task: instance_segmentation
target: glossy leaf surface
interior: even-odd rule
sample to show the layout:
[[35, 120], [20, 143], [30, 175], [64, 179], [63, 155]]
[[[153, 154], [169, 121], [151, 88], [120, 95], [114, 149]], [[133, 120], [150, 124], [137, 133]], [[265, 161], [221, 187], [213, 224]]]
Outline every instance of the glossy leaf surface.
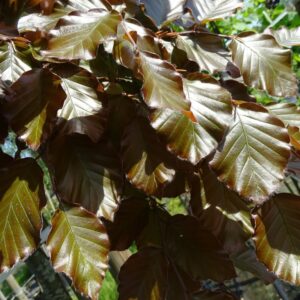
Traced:
[[283, 27], [277, 30], [270, 29], [265, 33], [269, 33], [273, 35], [278, 43], [279, 44], [282, 46], [287, 47], [300, 46], [300, 29], [299, 27], [291, 29], [285, 28], [287, 27]]

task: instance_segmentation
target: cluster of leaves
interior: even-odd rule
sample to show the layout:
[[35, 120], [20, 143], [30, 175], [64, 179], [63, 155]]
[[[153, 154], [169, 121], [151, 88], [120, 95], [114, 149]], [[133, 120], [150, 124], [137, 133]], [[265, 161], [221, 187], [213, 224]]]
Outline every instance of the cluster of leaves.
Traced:
[[[13, 130], [18, 136], [18, 149], [14, 158], [0, 153], [0, 270], [4, 271], [29, 255], [38, 247], [42, 225], [41, 210], [46, 203], [42, 172], [38, 162], [45, 164], [49, 170], [60, 205], [52, 219], [52, 227], [47, 244], [53, 266], [57, 271], [66, 273], [80, 292], [93, 299], [97, 298], [108, 264], [109, 251], [126, 250], [134, 241], [139, 249], [123, 266], [119, 275], [119, 299], [235, 299], [225, 290], [210, 291], [203, 288], [202, 280], [210, 279], [221, 283], [236, 276], [235, 267], [250, 271], [269, 283], [277, 277], [300, 285], [300, 197], [280, 192], [280, 185], [289, 174], [299, 174], [300, 128], [300, 110], [292, 102], [272, 103], [265, 107], [247, 92], [249, 87], [263, 90], [273, 97], [294, 97], [298, 91], [297, 80], [291, 69], [291, 48], [300, 44], [299, 28], [291, 30], [284, 28], [263, 33], [247, 32], [236, 35], [224, 35], [209, 30], [213, 22], [231, 15], [244, 4], [239, 0], [140, 0], [70, 0], [66, 1], [44, 0], [3, 0], [0, 5], [1, 141]], [[190, 197], [190, 214], [171, 216], [156, 200], [162, 198], [173, 198], [183, 194]], [[25, 148], [36, 152], [36, 158], [23, 158], [20, 154]], [[245, 244], [254, 241], [256, 249]]]

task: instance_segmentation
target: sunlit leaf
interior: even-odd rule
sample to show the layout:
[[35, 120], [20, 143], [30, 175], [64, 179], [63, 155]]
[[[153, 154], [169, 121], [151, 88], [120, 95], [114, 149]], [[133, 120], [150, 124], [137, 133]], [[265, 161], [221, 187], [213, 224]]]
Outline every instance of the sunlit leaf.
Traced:
[[167, 252], [172, 258], [186, 273], [191, 275], [195, 279], [211, 279], [215, 281], [223, 281], [227, 279], [230, 279], [236, 276], [233, 266], [228, 256], [218, 241], [212, 233], [204, 229], [196, 219], [189, 216], [177, 215], [172, 217], [167, 224], [166, 240]]
[[294, 148], [300, 151], [300, 131], [299, 127], [290, 127], [289, 125], [288, 130], [288, 132], [290, 137], [290, 141]]
[[174, 66], [167, 62], [160, 59], [160, 58], [153, 54], [145, 52], [140, 52], [139, 61], [140, 71], [143, 77], [144, 82], [142, 91], [144, 99], [149, 106], [153, 108], [169, 108], [175, 110], [189, 110], [189, 102], [185, 98], [183, 90], [183, 84], [181, 75], [175, 70]]
[[31, 69], [30, 63], [30, 59], [28, 57], [25, 53], [27, 46], [24, 45], [25, 49], [21, 49], [16, 47], [13, 42], [6, 42], [1, 44], [0, 45], [0, 76], [3, 81], [15, 82], [23, 73]]
[[160, 249], [148, 247], [141, 250], [137, 253], [131, 256], [122, 267], [119, 276], [120, 283], [119, 288], [120, 300], [140, 299], [147, 300], [160, 300], [165, 299], [167, 274], [167, 267], [168, 265], [163, 253]]
[[131, 124], [126, 127], [123, 138], [122, 145], [122, 154], [125, 170], [127, 174], [127, 177], [133, 185], [150, 195], [161, 194], [166, 184], [172, 181], [175, 175], [175, 171], [171, 165], [170, 167], [170, 160], [167, 152], [153, 131], [146, 122], [145, 120], [139, 118], [131, 122]]
[[299, 226], [300, 218], [299, 214], [300, 210], [300, 200], [299, 196], [288, 194], [278, 194], [264, 204], [254, 217], [255, 217], [255, 238], [257, 256], [264, 264], [280, 278], [298, 286], [300, 283], [300, 242], [299, 244], [300, 237]]
[[8, 95], [6, 104], [5, 104], [3, 113], [13, 130], [18, 134], [19, 138], [27, 143], [30, 148], [37, 150], [47, 139], [51, 134], [54, 126], [57, 119], [56, 115], [58, 110], [63, 104], [65, 98], [65, 94], [60, 84], [60, 81], [58, 77], [46, 69], [34, 69], [23, 74], [11, 87], [12, 92]]
[[43, 187], [43, 175], [41, 170], [34, 160], [29, 158], [15, 161], [11, 158], [1, 153], [0, 154], [0, 272], [7, 270], [20, 260], [28, 256], [38, 247], [39, 241], [40, 231], [42, 227], [42, 220], [40, 211], [45, 202], [45, 197]]
[[286, 126], [294, 126], [300, 128], [300, 108], [298, 108], [295, 104], [291, 103], [276, 103], [266, 106], [266, 107], [269, 111], [273, 113], [280, 119], [284, 122]]
[[87, 12], [77, 12], [64, 17], [59, 21], [60, 27], [49, 32], [54, 36], [49, 41], [47, 50], [41, 52], [43, 56], [50, 57], [56, 57], [60, 59], [92, 59], [96, 57], [97, 46], [101, 43], [106, 42], [115, 38], [118, 24], [121, 20], [121, 16], [116, 12], [108, 12], [104, 10], [94, 10]]
[[239, 8], [243, 6], [243, 0], [188, 0], [185, 6], [192, 10], [193, 15], [197, 20], [198, 22], [205, 23], [212, 20], [221, 19], [231, 15]]
[[283, 27], [277, 30], [269, 29], [264, 33], [270, 34], [274, 36], [278, 44], [280, 44], [282, 46], [287, 47], [300, 46], [300, 27], [295, 27], [297, 28], [290, 29], [286, 27]]
[[109, 4], [106, 0], [68, 0], [68, 8], [75, 9], [81, 11], [86, 11], [94, 9], [100, 9], [111, 10], [111, 6]]
[[58, 209], [52, 220], [52, 227], [47, 242], [47, 247], [50, 253], [52, 263], [56, 271], [65, 273], [71, 278], [74, 285], [80, 292], [94, 300], [97, 300], [100, 288], [108, 266], [109, 240], [105, 229], [96, 216], [79, 207], [75, 207], [63, 211]]
[[284, 177], [284, 170], [286, 166], [290, 155], [289, 138], [283, 123], [276, 117], [268, 113], [266, 109], [257, 104], [244, 102], [236, 106], [234, 114], [234, 120], [222, 145], [220, 146], [213, 159], [211, 165], [221, 181], [223, 181], [231, 188], [235, 190], [242, 196], [250, 199], [257, 203], [261, 203], [268, 198], [270, 194], [274, 192]]
[[296, 95], [298, 90], [296, 77], [293, 74], [291, 68], [291, 51], [287, 49], [282, 49], [277, 43], [273, 36], [264, 34], [244, 33], [233, 39], [230, 45], [232, 52], [233, 61], [240, 69], [246, 84], [252, 87], [265, 90], [270, 94], [276, 96], [282, 96], [286, 97]]
[[66, 202], [77, 204], [100, 216], [102, 216], [109, 220], [113, 220], [113, 215], [118, 206], [119, 198], [118, 194], [120, 186], [119, 161], [113, 149], [108, 143], [104, 141], [94, 144], [87, 136], [81, 135], [75, 135], [71, 136], [58, 136], [50, 145], [48, 152], [47, 159], [53, 173], [55, 188], [61, 199]]

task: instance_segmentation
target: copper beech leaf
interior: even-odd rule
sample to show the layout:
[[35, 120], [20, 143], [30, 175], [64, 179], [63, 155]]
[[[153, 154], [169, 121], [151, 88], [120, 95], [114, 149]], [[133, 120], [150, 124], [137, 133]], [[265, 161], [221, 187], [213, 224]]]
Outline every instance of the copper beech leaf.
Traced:
[[53, 37], [49, 40], [47, 50], [42, 51], [42, 55], [46, 57], [55, 57], [59, 59], [92, 59], [96, 57], [97, 48], [99, 44], [113, 40], [116, 36], [118, 24], [121, 20], [121, 16], [115, 11], [110, 12], [100, 9], [98, 10], [92, 10], [88, 12], [75, 12], [60, 19], [59, 24], [59, 28], [50, 31]]
[[99, 290], [100, 290], [105, 273], [108, 268], [109, 240], [105, 228], [98, 218], [84, 209], [79, 207], [68, 208], [63, 211], [58, 209], [52, 220], [52, 227], [47, 242], [47, 247], [50, 253], [51, 260], [54, 268], [58, 272], [63, 272], [71, 278], [75, 288], [85, 295], [94, 300], [98, 299]]
[[10, 157], [4, 154], [0, 153], [0, 272], [6, 271], [23, 258], [27, 257], [35, 251], [38, 246], [40, 238], [40, 231], [42, 227], [41, 209], [45, 203], [45, 198], [43, 186], [43, 174], [36, 162], [30, 158], [19, 160], [14, 160]]
[[215, 291], [203, 290], [199, 292], [192, 296], [192, 300], [237, 300], [237, 298], [232, 294], [228, 292], [224, 291]]
[[142, 92], [145, 102], [152, 108], [168, 108], [180, 111], [189, 109], [190, 104], [186, 99], [183, 90], [182, 76], [175, 70], [175, 67], [166, 61], [162, 60], [156, 55], [146, 52], [140, 52], [138, 57], [139, 63], [139, 70], [143, 77], [143, 85]]
[[195, 183], [191, 195], [191, 206], [193, 215], [197, 217], [204, 228], [212, 232], [222, 243], [224, 248], [228, 253], [233, 254], [237, 253], [245, 248], [245, 242], [253, 235], [253, 228], [251, 222], [250, 210], [242, 199], [234, 192], [228, 189], [224, 184], [219, 181], [206, 162], [201, 165], [200, 172], [200, 176], [195, 178]]
[[194, 279], [201, 280], [211, 279], [215, 281], [221, 282], [225, 280], [230, 279], [236, 276], [234, 268], [228, 256], [217, 239], [212, 233], [201, 226], [197, 219], [190, 216], [177, 215], [170, 218], [167, 224], [166, 235], [166, 245], [168, 254], [182, 269]]
[[12, 83], [19, 79], [22, 74], [27, 71], [31, 70], [30, 60], [24, 51], [29, 48], [24, 44], [24, 48], [17, 48], [12, 40], [7, 42], [0, 43], [0, 78], [4, 81], [8, 81]]
[[291, 69], [291, 51], [287, 49], [282, 49], [277, 43], [273, 36], [265, 34], [257, 34], [250, 32], [246, 33], [243, 33], [233, 39], [230, 47], [234, 63], [239, 67], [245, 83], [250, 86], [259, 89], [266, 90], [270, 95], [283, 97], [295, 96], [298, 90], [296, 78]]
[[262, 262], [281, 279], [288, 281], [296, 285], [300, 285], [300, 246], [299, 242], [300, 238], [299, 227], [300, 218], [299, 214], [300, 210], [300, 197], [292, 194], [277, 194], [264, 204], [258, 212], [254, 215], [255, 221], [255, 233], [254, 238], [256, 246], [256, 252], [259, 259]]
[[276, 117], [268, 113], [266, 109], [257, 104], [244, 102], [236, 105], [233, 122], [222, 145], [221, 144], [213, 159], [210, 163], [220, 180], [224, 182], [232, 189], [236, 190], [241, 196], [252, 200], [256, 203], [261, 203], [267, 199], [271, 193], [275, 191], [284, 177], [284, 170], [286, 166], [290, 155], [289, 138], [287, 131], [282, 122]]
[[231, 15], [239, 8], [243, 7], [243, 0], [188, 0], [185, 6], [191, 9], [194, 16], [198, 22], [204, 23], [215, 20], [224, 18]]
[[58, 136], [49, 146], [47, 154], [47, 160], [52, 172], [57, 193], [63, 201], [80, 205], [90, 211], [109, 220], [112, 220], [114, 213], [118, 206], [119, 201], [120, 181], [120, 164], [115, 152], [108, 142], [102, 141], [95, 144], [85, 135], [75, 134], [71, 136]]
[[294, 126], [300, 128], [300, 108], [298, 108], [295, 104], [291, 103], [276, 103], [266, 106], [266, 107], [270, 112], [274, 114], [285, 123], [286, 126]]
[[300, 131], [299, 127], [290, 126], [288, 127], [288, 131], [290, 138], [290, 143], [292, 144], [294, 148], [300, 151]]
[[166, 290], [167, 272], [168, 264], [161, 249], [150, 247], [146, 247], [130, 257], [122, 267], [119, 276], [119, 280], [120, 282], [118, 290], [120, 295], [118, 299], [122, 300], [138, 299], [149, 300], [160, 300], [165, 299]]
[[147, 123], [147, 121], [141, 118], [135, 118], [125, 129], [122, 142], [122, 155], [124, 166], [128, 180], [136, 187], [151, 195], [160, 195], [163, 191], [165, 186], [174, 179], [175, 174], [175, 170], [170, 163], [169, 156], [153, 130]]
[[185, 0], [140, 0], [139, 2], [144, 4], [146, 11], [146, 12], [149, 16], [153, 18], [157, 25], [160, 25], [165, 22], [174, 20], [182, 15], [184, 11], [184, 6]]
[[58, 111], [58, 116], [60, 119], [60, 123], [64, 123], [62, 130], [67, 134], [76, 133], [88, 135], [92, 141], [97, 142], [104, 131], [104, 126], [105, 116], [103, 106], [98, 97], [97, 91], [98, 83], [97, 78], [85, 70], [81, 70], [69, 77], [62, 78], [62, 86], [67, 96], [62, 109]]
[[291, 47], [296, 46], [300, 46], [300, 27], [298, 27], [290, 29], [286, 27], [281, 27], [281, 28], [277, 30], [269, 29], [265, 31], [265, 33], [273, 35], [279, 45], [290, 48]]
[[21, 140], [26, 142], [31, 149], [37, 150], [48, 138], [51, 134], [57, 118], [57, 111], [61, 107], [66, 96], [60, 84], [60, 79], [55, 75], [46, 69], [35, 69], [24, 73], [11, 87], [11, 93], [7, 96], [3, 111], [3, 114], [12, 128], [18, 135]]
[[[199, 66], [200, 70], [205, 70], [213, 73], [226, 70], [230, 71], [234, 67], [229, 52], [224, 49], [221, 38], [202, 32], [204, 33], [197, 33], [197, 35], [183, 36], [178, 36], [176, 40], [176, 46], [180, 49], [186, 52], [187, 58], [191, 61], [196, 62]], [[238, 72], [237, 69], [234, 73]]]
[[208, 155], [217, 147], [222, 138], [227, 126], [230, 122], [232, 109], [231, 102], [231, 96], [225, 89], [214, 83], [201, 82], [200, 80], [190, 80], [184, 79], [184, 90], [187, 98], [191, 103], [191, 111], [185, 113], [173, 111], [172, 109], [158, 110], [151, 115], [151, 125], [157, 132], [165, 138], [169, 149], [179, 157], [195, 164]]
[[111, 10], [111, 5], [110, 7], [109, 1], [103, 0], [68, 0], [68, 4], [67, 7], [73, 10], [75, 9], [76, 10], [83, 11], [85, 12], [94, 9], [98, 9]]

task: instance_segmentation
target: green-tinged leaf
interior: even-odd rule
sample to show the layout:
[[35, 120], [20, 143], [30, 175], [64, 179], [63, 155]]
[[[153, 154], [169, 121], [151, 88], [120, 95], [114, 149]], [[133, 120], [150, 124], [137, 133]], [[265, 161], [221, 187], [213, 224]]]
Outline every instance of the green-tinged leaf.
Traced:
[[291, 47], [296, 46], [300, 46], [300, 27], [290, 29], [286, 27], [283, 27], [278, 30], [269, 29], [264, 33], [270, 34], [274, 36], [278, 44], [282, 46], [290, 48]]
[[123, 136], [122, 145], [122, 155], [125, 171], [126, 171], [128, 180], [136, 187], [151, 195], [161, 195], [165, 186], [174, 179], [175, 171], [170, 163], [170, 159], [169, 155], [151, 128], [147, 123], [147, 121], [141, 118], [135, 118], [126, 128]]
[[48, 31], [54, 29], [60, 18], [61, 18], [68, 14], [72, 11], [71, 9], [63, 8], [58, 8], [54, 10], [54, 12], [49, 15], [43, 15], [39, 13], [34, 13], [27, 15], [24, 16], [20, 18], [17, 25], [18, 29], [19, 32], [22, 33], [30, 31]]
[[177, 215], [170, 218], [167, 224], [166, 239], [167, 254], [188, 274], [190, 274], [193, 279], [211, 279], [220, 282], [232, 278], [236, 276], [233, 266], [228, 256], [218, 241], [212, 233], [202, 228], [200, 223], [194, 218], [190, 216]]
[[237, 299], [233, 294], [223, 291], [212, 291], [204, 290], [202, 291], [197, 293], [193, 295], [192, 300], [237, 300]]
[[268, 113], [266, 109], [257, 104], [244, 102], [237, 105], [234, 114], [234, 120], [223, 143], [219, 148], [210, 164], [211, 164], [219, 179], [224, 182], [231, 188], [235, 190], [243, 197], [251, 199], [256, 203], [261, 203], [267, 199], [271, 193], [273, 193], [280, 184], [284, 177], [284, 170], [286, 166], [290, 155], [289, 138], [287, 131], [282, 122], [276, 117]]
[[290, 127], [289, 125], [288, 130], [288, 131], [290, 138], [290, 142], [293, 146], [296, 149], [300, 151], [300, 131], [299, 127]]
[[168, 109], [162, 110], [158, 110], [152, 114], [151, 124], [155, 130], [165, 138], [169, 149], [181, 158], [189, 161], [195, 165], [202, 159], [211, 153], [222, 139], [224, 133], [231, 119], [231, 96], [227, 91], [218, 85], [213, 83], [206, 83], [199, 80], [190, 80], [184, 79], [184, 90], [187, 98], [191, 103], [191, 112], [181, 113]]
[[183, 84], [181, 75], [175, 70], [174, 66], [155, 55], [147, 52], [140, 52], [138, 59], [140, 72], [143, 77], [143, 86], [142, 91], [145, 102], [152, 108], [168, 108], [180, 111], [189, 109], [190, 104], [186, 99], [183, 90]]
[[20, 160], [14, 160], [4, 154], [0, 153], [0, 272], [6, 271], [16, 263], [22, 259], [28, 256], [38, 247], [40, 235], [40, 231], [42, 227], [41, 209], [45, 203], [45, 198], [43, 186], [43, 175], [41, 170], [34, 160], [29, 158]]
[[84, 70], [81, 70], [69, 77], [62, 78], [62, 86], [67, 96], [62, 109], [58, 112], [58, 116], [64, 124], [63, 129], [64, 133], [70, 134], [74, 133], [85, 134], [89, 136], [93, 142], [97, 142], [104, 131], [105, 116], [102, 104], [98, 98], [97, 92], [98, 82], [95, 76]]
[[212, 232], [222, 243], [225, 250], [230, 254], [240, 252], [245, 246], [245, 242], [253, 235], [253, 228], [251, 222], [250, 210], [242, 199], [234, 192], [230, 190], [216, 178], [216, 176], [209, 167], [207, 163], [202, 163], [200, 171], [200, 176], [196, 178], [195, 185], [192, 192], [191, 204], [192, 212], [199, 220], [203, 227]]
[[83, 294], [94, 300], [97, 300], [99, 292], [105, 273], [108, 268], [109, 240], [105, 228], [100, 222], [96, 216], [81, 208], [77, 207], [73, 207], [63, 211], [58, 209], [52, 220], [52, 227], [47, 242], [47, 247], [50, 253], [51, 260], [55, 270], [58, 272], [63, 272], [71, 278], [75, 287]]
[[193, 15], [198, 22], [204, 23], [215, 20], [224, 18], [231, 15], [239, 8], [243, 7], [243, 0], [188, 0], [185, 6], [192, 10]]
[[68, 8], [86, 12], [87, 11], [94, 9], [98, 9], [111, 10], [111, 7], [109, 3], [105, 0], [68, 0]]
[[23, 44], [24, 48], [19, 48], [12, 42], [5, 42], [0, 45], [0, 74], [1, 80], [5, 81], [14, 82], [25, 72], [31, 69], [30, 63], [30, 59], [28, 57], [25, 52], [28, 47]]
[[298, 108], [295, 104], [291, 103], [276, 103], [266, 106], [267, 109], [274, 114], [285, 123], [286, 126], [294, 126], [300, 128], [300, 108]]
[[125, 250], [129, 248], [145, 226], [148, 220], [148, 216], [149, 206], [148, 201], [143, 198], [131, 198], [121, 201], [118, 209], [115, 214], [113, 222], [105, 221], [105, 223], [111, 244], [110, 251], [116, 250], [121, 251]]
[[61, 107], [66, 96], [60, 84], [60, 79], [55, 75], [46, 69], [34, 69], [23, 74], [11, 87], [12, 92], [8, 95], [6, 104], [4, 106], [3, 114], [14, 131], [18, 134], [19, 138], [27, 143], [30, 148], [37, 150], [48, 138], [51, 134], [57, 118], [57, 111]]
[[298, 90], [296, 78], [292, 72], [291, 67], [291, 51], [287, 49], [282, 49], [277, 43], [274, 37], [270, 35], [250, 33], [243, 33], [233, 39], [230, 46], [234, 63], [240, 68], [245, 83], [252, 87], [265, 90], [270, 94], [274, 96], [287, 97], [296, 95]]
[[237, 68], [232, 64], [232, 60], [230, 56], [229, 52], [224, 49], [221, 38], [207, 34], [208, 33], [202, 32], [204, 33], [197, 33], [197, 35], [183, 36], [178, 36], [176, 40], [176, 46], [180, 49], [186, 52], [187, 58], [191, 61], [196, 62], [201, 70], [205, 70], [214, 73], [220, 71], [228, 71], [232, 73], [234, 77], [239, 73]]
[[261, 210], [254, 215], [255, 221], [255, 234], [254, 238], [256, 245], [256, 252], [259, 259], [262, 262], [281, 279], [288, 281], [296, 285], [300, 285], [300, 231], [298, 230], [300, 223], [300, 197], [289, 194], [278, 194], [273, 197], [262, 206]]
[[46, 57], [55, 57], [59, 59], [92, 59], [96, 57], [97, 48], [99, 44], [113, 40], [116, 35], [118, 25], [121, 20], [121, 16], [115, 11], [109, 12], [100, 9], [98, 10], [92, 10], [88, 12], [75, 12], [59, 20], [59, 28], [49, 32], [54, 36], [48, 41], [48, 50], [42, 51], [42, 55]]
[[112, 147], [106, 141], [102, 141], [96, 144], [90, 141], [87, 136], [74, 134], [73, 136], [59, 136], [50, 144], [47, 155], [47, 159], [52, 171], [56, 190], [61, 199], [66, 202], [77, 204], [92, 212], [97, 213], [98, 216], [102, 216], [109, 220], [113, 220], [113, 215], [118, 206], [119, 200], [120, 182], [121, 178], [119, 161]]
[[243, 271], [249, 272], [260, 279], [265, 283], [270, 283], [274, 282], [277, 278], [274, 274], [275, 273], [270, 272], [263, 263], [259, 261], [255, 252], [255, 249], [253, 248], [244, 247], [244, 249], [238, 253], [235, 254], [230, 257], [236, 267]]
[[167, 275], [168, 264], [161, 249], [149, 247], [141, 250], [129, 258], [122, 267], [119, 276], [120, 284], [118, 290], [120, 295], [119, 300], [137, 300], [141, 299], [146, 300], [161, 300], [165, 299]]
[[182, 15], [184, 11], [184, 6], [185, 0], [140, 0], [139, 2], [144, 4], [146, 9], [146, 13], [152, 18], [153, 18], [157, 25], [160, 25], [165, 22], [174, 20]]

